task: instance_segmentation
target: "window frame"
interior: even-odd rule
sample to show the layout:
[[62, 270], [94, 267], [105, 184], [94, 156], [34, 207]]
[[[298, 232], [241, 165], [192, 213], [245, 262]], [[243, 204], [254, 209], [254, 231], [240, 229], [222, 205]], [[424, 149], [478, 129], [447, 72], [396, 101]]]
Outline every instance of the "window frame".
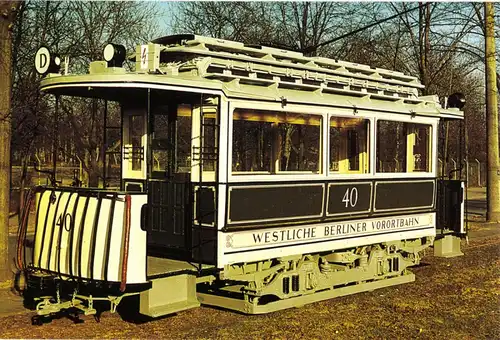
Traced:
[[[265, 182], [288, 181], [297, 181], [318, 180], [326, 178], [326, 153], [324, 152], [326, 143], [325, 124], [328, 114], [326, 113], [328, 109], [323, 109], [311, 106], [293, 104], [289, 104], [283, 107], [279, 102], [275, 103], [265, 102], [252, 102], [244, 100], [231, 100], [228, 105], [227, 130], [227, 164], [226, 169], [228, 177], [228, 182]], [[318, 172], [308, 171], [283, 171], [269, 172], [265, 171], [251, 172], [241, 172], [235, 173], [232, 171], [233, 153], [233, 118], [234, 112], [239, 109], [243, 109], [274, 112], [279, 113], [290, 113], [306, 115], [317, 115], [321, 120], [320, 126], [319, 161], [319, 168]]]
[[[130, 107], [125, 106], [121, 109], [123, 110], [122, 127], [123, 144], [121, 148], [122, 156], [122, 179], [131, 179], [146, 180], [146, 174], [147, 169], [146, 164], [146, 156], [149, 148], [147, 134], [147, 110], [142, 108]], [[127, 148], [133, 147], [131, 137], [131, 128], [130, 124], [133, 116], [141, 117], [142, 121], [142, 133], [141, 138], [142, 157], [140, 161], [140, 169], [134, 170], [133, 167], [132, 151]]]
[[[327, 164], [328, 172], [329, 176], [340, 177], [344, 175], [352, 177], [353, 176], [360, 176], [364, 177], [372, 175], [372, 161], [371, 157], [372, 149], [371, 151], [372, 139], [373, 134], [372, 131], [373, 119], [367, 116], [361, 115], [355, 115], [351, 114], [350, 116], [334, 114], [328, 114], [328, 125], [326, 128], [328, 136], [327, 147], [328, 151], [327, 154], [328, 166]], [[366, 145], [364, 148], [364, 152], [365, 156], [360, 156], [360, 170], [356, 170], [336, 171], [330, 170], [330, 156], [331, 152], [330, 147], [330, 122], [332, 117], [338, 118], [349, 119], [361, 119], [368, 122], [368, 126], [366, 130]], [[366, 167], [368, 171], [363, 172], [362, 168]], [[344, 151], [347, 153], [347, 144]], [[346, 163], [348, 164], [348, 158], [345, 158]]]
[[[435, 117], [409, 116], [397, 115], [383, 114], [381, 113], [375, 120], [373, 125], [374, 130], [374, 138], [372, 158], [373, 165], [374, 178], [401, 178], [436, 177], [437, 165], [437, 146], [438, 142], [437, 138], [439, 118]], [[409, 161], [409, 151], [412, 146], [409, 142], [411, 138], [409, 134], [406, 135], [407, 142], [406, 149], [406, 171], [402, 172], [378, 172], [376, 168], [377, 157], [378, 121], [388, 121], [412, 124], [428, 125], [430, 129], [428, 143], [428, 153], [427, 157], [429, 162], [428, 171], [408, 171], [409, 166], [414, 163]], [[411, 153], [413, 156], [413, 149]]]
[[[227, 183], [254, 182], [271, 182], [333, 180], [357, 180], [399, 178], [423, 178], [436, 177], [437, 165], [437, 141], [439, 117], [433, 117], [419, 116], [393, 112], [386, 112], [378, 110], [356, 109], [349, 107], [331, 107], [319, 105], [293, 104], [288, 104], [284, 107], [278, 102], [249, 101], [244, 99], [229, 99], [227, 103], [227, 116], [225, 120], [227, 128], [226, 141], [227, 149], [226, 158], [227, 164], [224, 168], [227, 175]], [[321, 168], [321, 173], [299, 172], [257, 173], [247, 172], [232, 174], [233, 126], [233, 112], [237, 109], [249, 109], [306, 114], [322, 115]], [[378, 120], [385, 120], [430, 125], [431, 129], [429, 140], [431, 144], [429, 151], [430, 171], [426, 172], [421, 171], [417, 172], [385, 173], [376, 172], [376, 132]], [[349, 118], [362, 118], [369, 121], [367, 140], [368, 146], [367, 151], [368, 173], [341, 173], [330, 171], [329, 166], [329, 151], [330, 141], [329, 124], [331, 116]]]
[[[270, 175], [275, 176], [279, 175], [300, 174], [322, 174], [323, 170], [322, 158], [323, 152], [323, 115], [314, 113], [292, 112], [288, 110], [282, 111], [268, 110], [264, 110], [252, 108], [235, 108], [232, 112], [231, 116], [232, 126], [232, 135], [231, 144], [234, 148], [234, 123], [237, 110], [244, 110], [255, 111], [256, 115], [268, 113], [267, 120], [262, 120], [263, 122], [270, 123], [270, 127], [273, 141], [271, 147], [270, 153], [271, 157], [269, 167], [269, 171], [264, 170], [254, 171], [232, 171], [233, 159], [231, 156], [231, 173], [233, 176], [254, 175]], [[282, 170], [283, 166], [283, 149], [283, 136], [281, 133], [280, 124], [288, 124], [296, 125], [313, 126], [318, 128], [318, 135], [319, 139], [318, 148], [318, 165], [316, 170]], [[304, 116], [314, 116], [318, 120], [318, 124], [299, 124], [292, 122]], [[299, 117], [287, 117], [287, 114], [301, 116]], [[253, 121], [239, 119], [238, 121]], [[276, 116], [275, 120], [272, 116]], [[252, 120], [257, 122], [260, 120]]]

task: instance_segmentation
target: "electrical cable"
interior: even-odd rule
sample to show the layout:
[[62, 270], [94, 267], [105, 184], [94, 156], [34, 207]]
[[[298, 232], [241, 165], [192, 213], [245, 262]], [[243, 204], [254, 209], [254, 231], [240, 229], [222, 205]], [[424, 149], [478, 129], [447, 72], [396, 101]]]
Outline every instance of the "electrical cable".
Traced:
[[398, 13], [394, 15], [378, 21], [353, 31], [332, 39], [325, 42], [320, 43], [314, 46], [310, 46], [303, 49], [302, 53], [310, 53], [315, 52], [318, 48], [332, 43], [362, 31], [385, 22], [401, 16], [402, 15], [413, 11], [419, 9], [427, 3], [423, 3], [418, 6]]

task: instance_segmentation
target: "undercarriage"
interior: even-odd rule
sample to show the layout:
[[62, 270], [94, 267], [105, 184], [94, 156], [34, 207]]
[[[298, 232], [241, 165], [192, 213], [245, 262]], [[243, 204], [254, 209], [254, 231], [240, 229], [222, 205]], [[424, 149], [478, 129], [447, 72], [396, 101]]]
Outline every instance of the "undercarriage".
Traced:
[[198, 298], [201, 303], [230, 309], [249, 314], [261, 314], [336, 297], [414, 281], [415, 277], [407, 267], [419, 264], [420, 259], [419, 252], [431, 245], [434, 238], [427, 237], [420, 239], [389, 242], [322, 254], [299, 255], [252, 263], [238, 264], [226, 266], [218, 279], [211, 284], [201, 284], [197, 286]]
[[414, 281], [415, 277], [408, 268], [421, 262], [419, 252], [433, 244], [433, 236], [413, 240], [397, 241], [364, 246], [332, 252], [291, 256], [256, 262], [228, 265], [216, 275], [212, 272], [202, 275], [181, 273], [170, 276], [154, 279], [147, 285], [128, 286], [125, 292], [120, 291], [119, 286], [104, 282], [93, 282], [83, 283], [33, 271], [29, 276], [25, 298], [31, 299], [37, 314], [33, 319], [33, 324], [42, 324], [41, 318], [47, 318], [63, 310], [73, 310], [78, 314], [99, 316], [99, 310], [94, 306], [96, 302], [113, 313], [124, 297], [135, 295], [140, 295], [140, 313], [155, 317], [199, 306], [200, 303], [238, 311], [247, 314], [262, 314], [332, 298]]
[[140, 294], [140, 292], [150, 288], [150, 284], [134, 285], [130, 285], [125, 292], [121, 292], [118, 284], [102, 282], [79, 282], [37, 271], [27, 271], [26, 280], [26, 288], [23, 293], [25, 305], [31, 309], [35, 309], [37, 314], [32, 317], [32, 324], [37, 325], [43, 324], [45, 320], [49, 320], [61, 312], [68, 312], [77, 322], [80, 314], [87, 315], [92, 315], [98, 320], [102, 312], [108, 310], [115, 313], [122, 299], [126, 297]]

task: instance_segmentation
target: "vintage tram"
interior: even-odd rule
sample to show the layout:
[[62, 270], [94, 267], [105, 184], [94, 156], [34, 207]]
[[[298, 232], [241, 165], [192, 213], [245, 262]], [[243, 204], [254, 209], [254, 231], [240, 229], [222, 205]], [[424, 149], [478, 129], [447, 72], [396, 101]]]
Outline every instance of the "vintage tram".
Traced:
[[[463, 183], [438, 177], [438, 142], [443, 122], [464, 119], [460, 105], [443, 107], [436, 96], [418, 96], [423, 87], [416, 78], [398, 72], [319, 57], [306, 57], [302, 53], [193, 35], [167, 36], [137, 47], [134, 72], [124, 69], [125, 49], [110, 43], [104, 51], [104, 61], [91, 61], [89, 74], [58, 73], [57, 60], [46, 48], [37, 53], [36, 66], [45, 75], [40, 90], [55, 96], [56, 117], [59, 101], [66, 96], [92, 98], [108, 105], [119, 105], [122, 125], [119, 147], [121, 165], [119, 187], [86, 188], [51, 185], [33, 188], [19, 233], [18, 264], [27, 274], [27, 294], [36, 300], [38, 315], [47, 315], [65, 308], [78, 308], [86, 314], [95, 314], [94, 301], [109, 300], [112, 312], [124, 296], [139, 295], [141, 314], [155, 317], [206, 304], [251, 314], [264, 313], [334, 297], [414, 281], [410, 266], [419, 264], [421, 251], [433, 245], [438, 256], [460, 255], [460, 238], [466, 234], [463, 223]], [[29, 204], [36, 201], [35, 232], [27, 232]], [[103, 183], [109, 177], [104, 164]]]

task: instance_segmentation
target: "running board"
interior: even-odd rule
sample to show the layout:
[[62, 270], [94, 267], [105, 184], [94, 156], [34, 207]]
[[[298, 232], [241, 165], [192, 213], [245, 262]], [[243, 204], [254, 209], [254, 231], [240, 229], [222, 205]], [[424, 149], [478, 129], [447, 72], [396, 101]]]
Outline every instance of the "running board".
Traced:
[[247, 314], [261, 314], [273, 312], [293, 307], [297, 307], [316, 302], [333, 298], [377, 289], [415, 281], [415, 276], [412, 272], [404, 275], [396, 277], [351, 285], [310, 294], [276, 301], [261, 305], [255, 305], [244, 300], [205, 293], [197, 293], [198, 299], [202, 304], [220, 307], [237, 311]]
[[196, 297], [196, 276], [189, 274], [178, 275], [160, 278], [152, 280], [152, 288], [146, 291], [140, 292], [140, 313], [152, 317], [158, 317], [201, 306]]

